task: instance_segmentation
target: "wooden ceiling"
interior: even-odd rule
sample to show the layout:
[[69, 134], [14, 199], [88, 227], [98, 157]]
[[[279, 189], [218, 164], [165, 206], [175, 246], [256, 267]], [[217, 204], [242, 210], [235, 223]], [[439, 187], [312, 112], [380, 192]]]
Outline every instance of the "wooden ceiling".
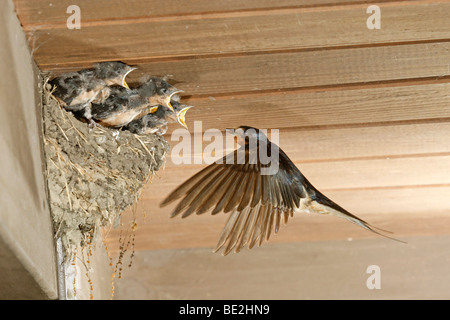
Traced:
[[[446, 1], [264, 0], [184, 1], [180, 0], [76, 1], [81, 10], [81, 30], [67, 30], [66, 21], [70, 15], [66, 10], [73, 0], [15, 0], [16, 9], [39, 67], [56, 74], [89, 66], [97, 61], [120, 60], [140, 67], [130, 77], [136, 80], [141, 74], [170, 75], [177, 87], [185, 91], [182, 101], [195, 106], [187, 115], [188, 127], [194, 129], [194, 121], [202, 121], [202, 129], [237, 127], [244, 124], [262, 128], [280, 129], [280, 145], [316, 187], [349, 211], [378, 226], [394, 231], [397, 238], [450, 233], [450, 19], [450, 2]], [[135, 250], [202, 247], [211, 248], [215, 245], [227, 215], [169, 219], [170, 208], [159, 209], [159, 202], [181, 182], [205, 165], [174, 165], [169, 155], [165, 166], [145, 189], [135, 210], [128, 210], [123, 214], [124, 229], [133, 218], [137, 218]], [[349, 223], [329, 217], [303, 215], [296, 218], [270, 241], [278, 243], [372, 237], [376, 236]], [[381, 30], [371, 30], [366, 27], [367, 8], [372, 3], [381, 7]], [[108, 230], [107, 244], [115, 252], [122, 228]], [[166, 136], [170, 142], [173, 125]]]

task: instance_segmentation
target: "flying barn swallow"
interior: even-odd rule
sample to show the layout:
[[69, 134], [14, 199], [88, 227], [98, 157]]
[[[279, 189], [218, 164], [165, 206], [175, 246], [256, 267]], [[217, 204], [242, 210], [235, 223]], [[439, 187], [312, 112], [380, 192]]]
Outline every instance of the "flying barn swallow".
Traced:
[[177, 101], [172, 100], [171, 103], [175, 111], [172, 111], [166, 107], [162, 106], [153, 107], [148, 114], [140, 118], [134, 120], [127, 125], [124, 129], [136, 134], [144, 134], [157, 133], [161, 135], [165, 134], [167, 130], [167, 123], [178, 122], [187, 129], [187, 126], [185, 121], [185, 117], [186, 113], [192, 106], [188, 106], [180, 103]]
[[[208, 166], [184, 182], [164, 199], [160, 206], [163, 207], [176, 200], [182, 198], [171, 214], [171, 218], [181, 214], [183, 218], [195, 213], [200, 214], [210, 211], [213, 215], [220, 212], [231, 213], [217, 244], [215, 252], [225, 246], [223, 254], [226, 255], [234, 249], [238, 252], [244, 247], [252, 248], [256, 244], [260, 245], [264, 240], [268, 240], [272, 232], [277, 233], [282, 219], [286, 224], [289, 217], [298, 212], [329, 214], [343, 218], [381, 236], [398, 241], [404, 242], [385, 235], [376, 230], [386, 231], [373, 226], [349, 212], [328, 198], [316, 189], [304, 176], [284, 152], [277, 145], [270, 142], [262, 131], [246, 126], [242, 126], [233, 132], [240, 142], [241, 147], [225, 156], [221, 162], [216, 162]], [[262, 172], [270, 167], [267, 161], [262, 161], [260, 148], [267, 148], [267, 154], [274, 155], [278, 152], [278, 157], [274, 157], [277, 170]]]
[[82, 114], [87, 120], [96, 122], [103, 126], [116, 128], [126, 126], [132, 121], [140, 118], [151, 112], [155, 109], [154, 107], [161, 105], [173, 110], [170, 100], [175, 94], [182, 91], [175, 88], [162, 79], [153, 77], [148, 79], [138, 87], [133, 89], [128, 89], [116, 86], [110, 88], [111, 91], [109, 97], [102, 103], [92, 103], [88, 112]]
[[54, 87], [53, 95], [67, 111], [80, 111], [90, 104], [91, 102], [100, 103], [106, 100], [110, 93], [109, 86], [116, 85], [129, 88], [125, 80], [127, 75], [136, 68], [127, 65], [121, 62], [101, 62], [93, 65], [93, 68], [80, 70], [81, 71], [67, 73], [53, 79], [49, 83]]

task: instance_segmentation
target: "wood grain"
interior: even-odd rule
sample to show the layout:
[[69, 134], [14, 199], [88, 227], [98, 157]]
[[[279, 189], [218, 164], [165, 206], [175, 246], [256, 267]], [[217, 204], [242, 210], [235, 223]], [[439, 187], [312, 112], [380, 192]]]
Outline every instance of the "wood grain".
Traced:
[[[450, 235], [440, 236], [406, 238], [408, 245], [403, 245], [383, 239], [370, 239], [350, 241], [328, 241], [275, 244], [271, 243], [254, 250], [245, 250], [238, 254], [225, 257], [212, 253], [210, 248], [170, 250], [159, 250], [136, 253], [131, 268], [124, 268], [122, 280], [117, 281], [116, 299], [199, 300], [373, 300], [397, 300], [450, 299], [450, 294], [448, 290], [450, 261], [446, 259]], [[367, 290], [368, 267], [375, 264], [381, 268], [381, 290]], [[276, 312], [280, 317], [283, 309], [286, 318], [297, 311], [298, 305], [296, 301], [292, 301], [292, 310], [284, 308], [271, 308], [270, 312]], [[450, 224], [449, 218], [440, 220], [445, 224]]]
[[450, 39], [450, 32], [447, 14], [450, 9], [450, 2], [418, 2], [412, 5], [404, 6], [401, 2], [383, 9], [383, 27], [375, 32], [366, 28], [366, 4], [340, 10], [328, 9], [306, 12], [301, 9], [290, 9], [286, 11], [254, 14], [246, 12], [230, 17], [217, 16], [211, 17], [199, 16], [198, 19], [148, 22], [111, 25], [84, 26], [80, 30], [56, 29], [32, 31], [28, 32], [34, 55], [40, 67], [47, 70], [58, 64], [75, 64], [109, 60], [123, 60], [131, 63], [136, 60], [183, 57], [201, 57], [206, 55], [245, 54], [252, 52], [269, 52], [275, 50], [301, 50], [326, 47], [359, 46], [366, 44], [392, 44], [405, 42], [430, 41], [438, 41], [442, 39]]
[[[170, 75], [171, 82], [191, 96], [205, 96], [228, 93], [261, 91], [324, 86], [387, 81], [395, 79], [411, 79], [433, 77], [441, 77], [450, 75], [449, 63], [450, 57], [450, 41], [438, 43], [343, 49], [337, 50], [309, 51], [249, 55], [217, 58], [195, 59], [176, 61], [149, 61], [136, 64], [139, 69], [135, 71], [128, 76], [129, 83], [137, 82], [145, 73], [160, 76]], [[64, 67], [64, 65], [53, 66], [52, 70], [55, 75], [69, 71], [74, 71], [82, 67], [90, 67], [89, 63], [81, 66]]]
[[[82, 11], [82, 19], [87, 22], [102, 21], [113, 24], [115, 20], [126, 19], [134, 19], [154, 17], [175, 16], [179, 18], [186, 15], [214, 13], [223, 12], [227, 13], [241, 11], [270, 10], [285, 8], [315, 8], [327, 6], [341, 6], [348, 5], [377, 3], [400, 2], [391, 0], [366, 1], [344, 0], [280, 0], [276, 1], [268, 0], [249, 0], [245, 1], [233, 0], [216, 1], [202, 0], [192, 0], [188, 2], [180, 0], [155, 0], [151, 1], [143, 0], [113, 1], [109, 0], [77, 0], [76, 4]], [[64, 26], [69, 15], [66, 11], [69, 6], [75, 3], [71, 0], [60, 0], [52, 2], [45, 0], [14, 0], [17, 12], [23, 25], [28, 29], [35, 28], [50, 28], [60, 25]]]
[[[423, 185], [450, 185], [450, 155], [436, 156], [397, 158], [352, 160], [317, 162], [299, 163], [292, 159], [300, 170], [314, 186], [323, 191], [345, 189], [368, 189], [388, 187], [401, 187], [408, 186], [415, 187]], [[151, 202], [165, 197], [183, 181], [192, 176], [207, 165], [179, 165], [158, 173], [163, 183], [159, 183], [146, 187], [141, 199]]]
[[[183, 1], [176, 0], [87, 1], [15, 0], [18, 15], [27, 34], [34, 57], [42, 70], [57, 74], [86, 67], [97, 61], [120, 60], [140, 67], [129, 78], [133, 83], [143, 74], [171, 75], [172, 82], [185, 91], [182, 101], [195, 106], [187, 115], [189, 130], [195, 129], [194, 121], [201, 121], [200, 133], [214, 128], [220, 130], [245, 124], [261, 128], [280, 129], [280, 145], [314, 185], [343, 207], [378, 226], [394, 231], [396, 237], [449, 234], [448, 213], [450, 209], [450, 111], [450, 23], [448, 17], [450, 2], [442, 0], [425, 1], [293, 0], [208, 1], [204, 0]], [[145, 187], [135, 211], [128, 209], [123, 215], [123, 231], [135, 217], [138, 223], [135, 240], [136, 250], [214, 247], [227, 216], [206, 215], [180, 219], [168, 219], [170, 208], [160, 209], [159, 202], [182, 181], [200, 169], [201, 165], [173, 165], [170, 156], [166, 167]], [[299, 215], [271, 241], [280, 243], [374, 237], [374, 235], [345, 221], [325, 216]], [[66, 7], [76, 3], [82, 10], [82, 30], [69, 30], [65, 27], [67, 16]], [[374, 2], [382, 9], [382, 26], [379, 31], [366, 28], [367, 7]], [[117, 253], [121, 229], [108, 230], [107, 242], [111, 252]], [[166, 136], [169, 141], [179, 125], [171, 125]], [[203, 154], [195, 152], [193, 157], [199, 159]]]
[[[436, 122], [432, 123], [394, 125], [329, 128], [299, 130], [299, 128], [289, 128], [278, 131], [279, 146], [293, 159], [298, 163], [349, 160], [386, 159], [392, 158], [421, 157], [450, 154], [450, 122]], [[212, 143], [214, 133], [207, 130], [200, 139], [191, 138], [191, 156], [184, 158], [184, 164], [206, 163], [203, 154], [205, 148]], [[176, 140], [171, 140], [171, 136], [166, 136], [172, 148], [168, 155], [165, 165], [165, 170], [169, 170], [180, 162], [174, 162], [171, 157], [175, 146], [180, 142]], [[223, 147], [223, 154], [233, 151], [237, 146], [231, 146], [227, 148], [225, 134], [221, 139]], [[268, 129], [269, 139], [274, 131]], [[196, 145], [200, 146], [201, 152], [196, 152]], [[216, 155], [213, 160], [217, 159], [220, 155]], [[159, 173], [164, 176], [164, 170]], [[175, 153], [174, 157], [179, 156]]]
[[[194, 121], [202, 121], [202, 130], [232, 128], [242, 125], [247, 125], [259, 128], [311, 128], [329, 126], [379, 125], [380, 123], [436, 120], [450, 117], [450, 97], [448, 93], [450, 89], [450, 84], [445, 82], [433, 81], [428, 84], [402, 86], [390, 84], [357, 87], [314, 88], [310, 90], [296, 90], [281, 92], [271, 92], [239, 95], [235, 94], [227, 96], [212, 96], [208, 98], [196, 99], [185, 99], [181, 101], [196, 106], [189, 111], [186, 117], [190, 130], [194, 130]], [[170, 128], [179, 128], [174, 125]]]
[[[441, 219], [448, 219], [448, 212], [450, 208], [450, 202], [442, 202], [448, 197], [450, 186], [442, 187], [409, 188], [341, 191], [331, 191], [327, 194], [342, 206], [358, 216], [381, 228], [393, 231], [396, 237], [448, 234], [450, 230], [449, 224], [443, 224]], [[135, 234], [136, 248], [140, 250], [151, 250], [202, 247], [214, 247], [227, 218], [226, 214], [221, 214], [214, 216], [208, 214], [189, 217], [185, 219], [177, 218], [169, 218], [169, 211], [142, 201], [134, 214], [138, 227]], [[334, 240], [351, 238], [355, 239], [364, 238], [377, 238], [378, 236], [344, 220], [335, 217], [314, 215], [299, 214], [280, 230], [278, 234], [271, 238], [271, 243], [285, 243], [303, 241]], [[121, 228], [107, 230], [107, 244], [113, 254], [118, 248], [119, 238]], [[126, 211], [123, 215], [123, 233], [127, 230], [129, 222], [134, 218], [130, 211]]]

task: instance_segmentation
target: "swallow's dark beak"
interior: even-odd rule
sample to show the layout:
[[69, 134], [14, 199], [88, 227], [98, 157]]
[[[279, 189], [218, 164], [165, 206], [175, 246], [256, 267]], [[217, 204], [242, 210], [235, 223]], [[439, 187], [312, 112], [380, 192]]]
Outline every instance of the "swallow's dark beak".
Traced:
[[243, 136], [244, 134], [244, 132], [242, 128], [238, 127], [239, 128], [226, 128], [226, 132], [235, 136]]

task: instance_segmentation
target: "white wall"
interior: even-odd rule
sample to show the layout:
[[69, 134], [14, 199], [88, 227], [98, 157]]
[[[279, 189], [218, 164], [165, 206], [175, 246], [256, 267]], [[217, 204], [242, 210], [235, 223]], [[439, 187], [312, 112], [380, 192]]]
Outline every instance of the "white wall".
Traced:
[[[57, 299], [57, 286], [54, 241], [42, 167], [42, 157], [40, 119], [40, 112], [38, 105], [39, 97], [36, 93], [36, 76], [25, 36], [15, 13], [12, 0], [1, 0], [0, 5], [0, 170], [0, 245], [6, 246], [4, 255], [0, 256], [3, 260], [0, 268], [8, 268], [7, 257], [13, 255], [21, 263], [12, 265], [12, 261], [7, 273], [0, 272], [0, 291], [4, 297], [20, 298], [20, 293], [15, 291], [15, 286], [4, 284], [11, 281], [11, 272], [19, 274], [28, 272], [34, 280], [37, 284], [48, 298]], [[8, 279], [3, 278], [8, 274]]]

